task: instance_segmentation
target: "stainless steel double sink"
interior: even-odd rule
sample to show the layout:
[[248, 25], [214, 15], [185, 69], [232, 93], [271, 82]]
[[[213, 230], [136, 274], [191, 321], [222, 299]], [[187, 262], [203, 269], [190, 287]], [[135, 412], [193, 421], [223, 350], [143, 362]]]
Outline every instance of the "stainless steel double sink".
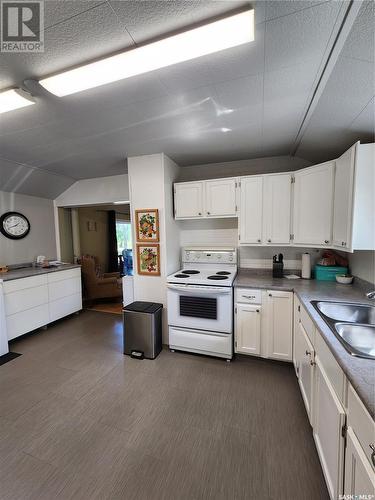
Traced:
[[375, 360], [375, 306], [364, 304], [324, 301], [310, 301], [345, 348], [351, 355]]

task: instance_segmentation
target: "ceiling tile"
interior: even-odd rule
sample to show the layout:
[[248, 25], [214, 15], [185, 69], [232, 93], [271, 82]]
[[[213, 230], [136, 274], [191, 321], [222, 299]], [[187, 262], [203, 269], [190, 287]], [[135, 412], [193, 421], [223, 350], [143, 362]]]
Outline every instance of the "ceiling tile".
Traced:
[[313, 1], [307, 0], [290, 0], [286, 1], [274, 0], [268, 0], [263, 3], [266, 5], [266, 11], [265, 16], [266, 20], [270, 20], [289, 15], [301, 10], [308, 9], [326, 2], [328, 0], [317, 0]]
[[362, 6], [343, 49], [342, 55], [372, 62], [374, 62], [375, 52], [375, 39], [374, 35], [375, 17], [375, 1], [364, 1]]
[[326, 2], [315, 7], [299, 11], [293, 14], [270, 21], [266, 22], [265, 47], [265, 66], [266, 71], [278, 69], [304, 63], [306, 61], [316, 61], [320, 63], [333, 29], [334, 24], [341, 6], [341, 2]]

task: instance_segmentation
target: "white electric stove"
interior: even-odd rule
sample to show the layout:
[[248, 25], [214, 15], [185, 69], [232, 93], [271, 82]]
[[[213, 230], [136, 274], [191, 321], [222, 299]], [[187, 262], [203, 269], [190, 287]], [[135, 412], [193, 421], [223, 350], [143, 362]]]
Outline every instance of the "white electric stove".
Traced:
[[233, 290], [232, 286], [237, 272], [237, 252], [235, 248], [194, 248], [182, 248], [182, 269], [167, 278], [168, 319], [169, 331], [169, 343], [172, 350], [180, 350], [232, 359], [233, 353]]

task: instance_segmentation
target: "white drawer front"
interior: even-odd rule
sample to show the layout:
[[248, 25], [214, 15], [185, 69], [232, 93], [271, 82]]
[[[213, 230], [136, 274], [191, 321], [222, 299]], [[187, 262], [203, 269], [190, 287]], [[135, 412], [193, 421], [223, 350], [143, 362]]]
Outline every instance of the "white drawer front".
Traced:
[[261, 304], [261, 290], [257, 289], [242, 289], [238, 288], [237, 290], [236, 288], [236, 302], [247, 303]]
[[375, 471], [375, 467], [372, 462], [371, 457], [372, 451], [369, 444], [375, 445], [375, 424], [362, 402], [354, 390], [351, 385], [349, 385], [348, 396], [348, 424], [352, 427], [355, 434], [371, 466]]
[[232, 356], [232, 336], [228, 334], [212, 333], [203, 333], [198, 330], [188, 330], [171, 327], [169, 329], [169, 342], [170, 348], [173, 348], [195, 352], [207, 352], [221, 356], [231, 358]]
[[74, 268], [72, 269], [48, 273], [48, 283], [52, 283], [55, 282], [72, 278], [76, 278], [81, 276], [81, 268]]
[[6, 318], [7, 326], [7, 330], [8, 340], [11, 340], [17, 337], [36, 329], [49, 323], [49, 315], [48, 304], [44, 304], [39, 306], [32, 309], [15, 314]]
[[5, 295], [5, 309], [6, 317], [26, 310], [31, 309], [40, 305], [48, 303], [48, 289], [47, 285], [41, 286], [25, 289], [12, 292]]
[[65, 297], [76, 294], [81, 293], [81, 279], [78, 277], [74, 278], [66, 279], [65, 280], [49, 283], [48, 290], [49, 288], [49, 299], [51, 302], [59, 299]]
[[78, 311], [82, 309], [82, 298], [80, 293], [68, 296], [49, 303], [49, 319], [51, 322]]
[[322, 365], [332, 386], [334, 389], [340, 401], [345, 408], [345, 384], [346, 378], [344, 373], [335, 359], [332, 353], [327, 345], [323, 339], [319, 331], [316, 329], [315, 342], [315, 350], [320, 359]]
[[47, 274], [35, 276], [7, 281], [6, 280], [3, 284], [4, 293], [6, 294], [21, 290], [35, 287], [45, 285], [47, 282]]

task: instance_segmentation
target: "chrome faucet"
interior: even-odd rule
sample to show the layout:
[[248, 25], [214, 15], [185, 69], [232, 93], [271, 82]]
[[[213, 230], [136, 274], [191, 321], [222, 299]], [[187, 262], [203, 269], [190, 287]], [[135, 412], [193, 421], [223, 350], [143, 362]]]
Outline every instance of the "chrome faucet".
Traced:
[[375, 300], [375, 290], [367, 293], [366, 294], [367, 298]]

